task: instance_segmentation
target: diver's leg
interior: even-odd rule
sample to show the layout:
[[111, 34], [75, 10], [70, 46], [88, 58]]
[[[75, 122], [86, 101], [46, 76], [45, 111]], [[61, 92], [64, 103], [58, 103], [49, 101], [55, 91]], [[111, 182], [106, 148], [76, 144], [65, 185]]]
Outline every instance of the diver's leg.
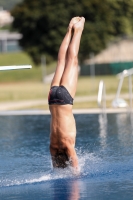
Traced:
[[61, 78], [64, 71], [66, 59], [67, 52], [68, 48], [72, 35], [72, 28], [74, 24], [78, 22], [80, 18], [78, 17], [74, 17], [70, 22], [68, 27], [67, 32], [61, 44], [58, 55], [58, 58], [56, 70], [51, 84], [51, 88], [53, 86], [59, 86], [60, 84]]
[[79, 50], [80, 42], [81, 37], [84, 26], [85, 19], [83, 18], [85, 17], [81, 17], [80, 21], [73, 25], [73, 27], [74, 31], [73, 36], [68, 48], [66, 64], [62, 77], [60, 85], [61, 85], [65, 86], [70, 93], [73, 98], [75, 95], [77, 83], [78, 75], [78, 54]]

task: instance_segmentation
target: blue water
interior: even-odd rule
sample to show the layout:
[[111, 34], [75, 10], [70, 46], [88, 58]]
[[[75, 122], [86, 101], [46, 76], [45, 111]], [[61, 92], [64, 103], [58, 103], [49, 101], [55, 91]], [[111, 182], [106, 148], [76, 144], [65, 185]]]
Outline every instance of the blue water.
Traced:
[[5, 200], [67, 200], [86, 200], [90, 199], [95, 200], [120, 200], [128, 200], [133, 199], [133, 129], [131, 120], [129, 114], [108, 114], [106, 120], [100, 115], [81, 114], [75, 116], [77, 124], [77, 133], [76, 150], [78, 155], [80, 168], [80, 176], [75, 177], [72, 173], [72, 169], [61, 169], [54, 171], [52, 170], [49, 149], [49, 129], [50, 115], [23, 116], [0, 116], [0, 199]]

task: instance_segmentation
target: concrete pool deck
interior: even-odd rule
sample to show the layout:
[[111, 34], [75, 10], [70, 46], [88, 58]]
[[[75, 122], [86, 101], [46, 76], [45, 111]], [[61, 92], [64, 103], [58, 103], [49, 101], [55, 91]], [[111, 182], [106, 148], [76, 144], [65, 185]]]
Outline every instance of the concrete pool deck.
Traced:
[[[0, 111], [0, 115], [2, 116], [5, 115], [48, 115], [50, 114], [49, 110], [9, 110], [9, 111], [7, 110], [5, 111]], [[73, 114], [98, 114], [102, 113], [102, 110], [98, 108], [93, 108], [95, 109], [73, 109]], [[118, 108], [116, 109], [112, 108], [113, 109], [110, 108], [108, 109], [106, 109], [106, 113], [128, 113], [129, 111], [128, 109], [122, 108], [124, 109], [120, 108], [118, 110]]]

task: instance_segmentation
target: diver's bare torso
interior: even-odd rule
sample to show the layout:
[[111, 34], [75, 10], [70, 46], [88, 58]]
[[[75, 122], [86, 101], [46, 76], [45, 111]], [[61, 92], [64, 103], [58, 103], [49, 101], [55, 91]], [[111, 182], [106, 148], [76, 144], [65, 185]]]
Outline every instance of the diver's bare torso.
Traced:
[[57, 150], [61, 152], [62, 151], [68, 147], [69, 145], [70, 144], [74, 146], [75, 146], [76, 127], [75, 122], [74, 115], [73, 117], [72, 110], [72, 105], [51, 105], [49, 106], [51, 114], [50, 132], [50, 145], [53, 151], [53, 155], [55, 153], [56, 155]]

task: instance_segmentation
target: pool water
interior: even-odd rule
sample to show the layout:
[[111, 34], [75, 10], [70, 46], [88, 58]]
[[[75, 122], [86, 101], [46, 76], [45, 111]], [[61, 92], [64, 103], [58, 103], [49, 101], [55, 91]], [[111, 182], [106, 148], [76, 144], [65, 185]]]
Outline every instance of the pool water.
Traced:
[[132, 121], [129, 114], [123, 113], [119, 114], [108, 114], [106, 119], [100, 114], [81, 114], [75, 115], [77, 126], [77, 131], [76, 150], [79, 158], [80, 174], [78, 177], [72, 174], [72, 169], [59, 169], [53, 172], [51, 165], [51, 161], [49, 151], [49, 128], [50, 116], [46, 115], [4, 116], [0, 116], [0, 199], [5, 200], [53, 200], [86, 200], [90, 199], [97, 200], [110, 200], [115, 199], [128, 200], [133, 199], [133, 130]]

